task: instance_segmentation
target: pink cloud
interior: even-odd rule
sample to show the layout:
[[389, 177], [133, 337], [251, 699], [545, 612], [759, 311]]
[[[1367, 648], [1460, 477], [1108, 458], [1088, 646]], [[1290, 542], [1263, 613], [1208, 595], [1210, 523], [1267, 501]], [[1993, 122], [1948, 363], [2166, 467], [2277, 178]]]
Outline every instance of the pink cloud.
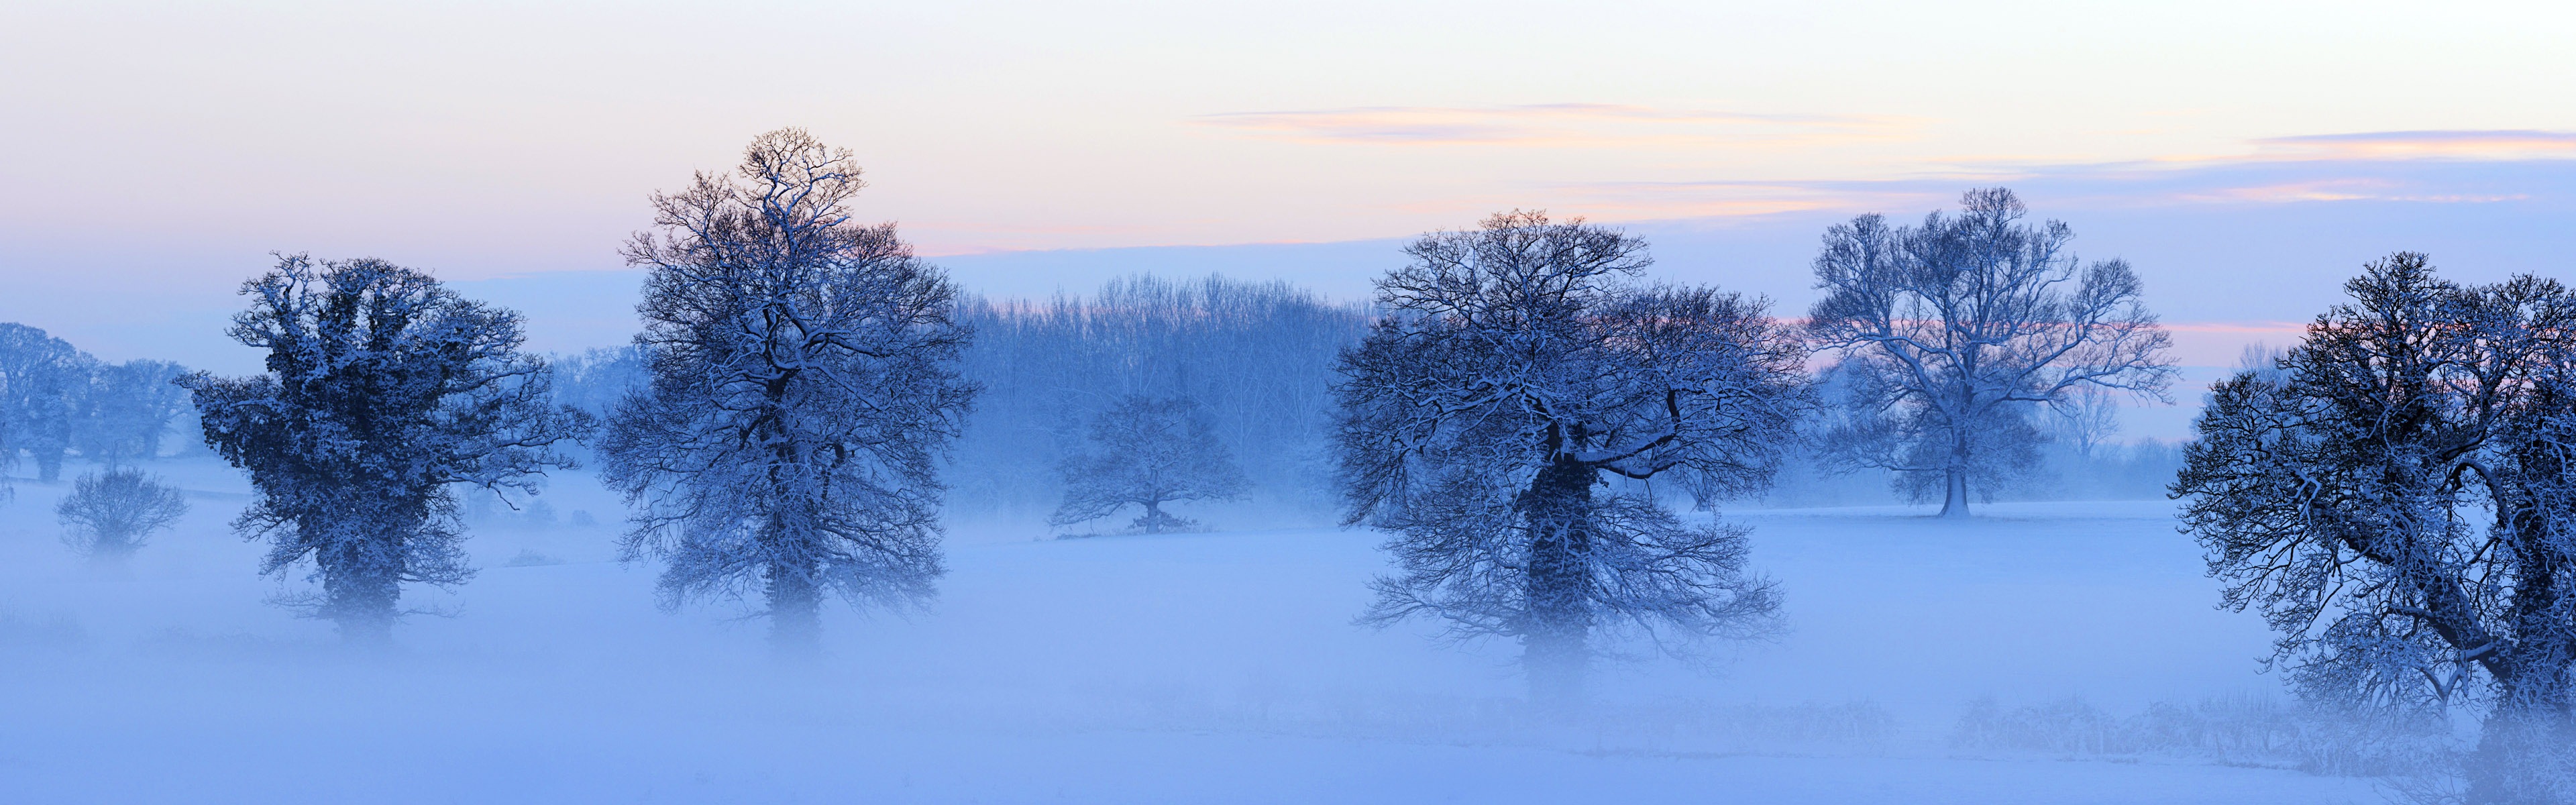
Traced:
[[1678, 110], [1626, 105], [1568, 103], [1490, 107], [1361, 107], [1334, 109], [1231, 113], [1200, 116], [1191, 121], [1198, 125], [1301, 142], [1398, 145], [1495, 145], [1573, 147], [1651, 143], [1698, 144], [1721, 142], [1740, 144], [1795, 143], [1860, 139], [1885, 139], [1902, 136], [1914, 123], [1904, 118], [1836, 115], [1761, 114], [1704, 110]]
[[2262, 158], [2352, 159], [2410, 159], [2435, 158], [2511, 160], [2576, 158], [2576, 132], [2529, 130], [2426, 130], [2418, 131], [2373, 132], [2272, 138], [2254, 141]]

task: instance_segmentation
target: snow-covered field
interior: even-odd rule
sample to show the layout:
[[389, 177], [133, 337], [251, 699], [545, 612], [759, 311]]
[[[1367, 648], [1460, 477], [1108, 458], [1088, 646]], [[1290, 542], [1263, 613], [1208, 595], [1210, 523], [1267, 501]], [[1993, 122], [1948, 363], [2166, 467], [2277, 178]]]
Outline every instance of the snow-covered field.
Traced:
[[204, 458], [151, 465], [191, 490], [192, 514], [118, 570], [91, 569], [57, 544], [51, 508], [66, 486], [19, 480], [0, 522], [0, 802], [1444, 802], [2328, 803], [2384, 801], [2372, 782], [2171, 757], [1996, 753], [1953, 746], [1952, 727], [1978, 696], [2016, 707], [2077, 697], [2116, 715], [2157, 702], [2274, 694], [2277, 678], [2256, 673], [2269, 639], [2258, 618], [2213, 610], [2214, 586], [2163, 502], [1997, 504], [1966, 524], [1928, 520], [1916, 509], [1756, 510], [1729, 515], [1755, 526], [1756, 563], [1784, 584], [1791, 634], [1708, 667], [1644, 660], [1599, 668], [1593, 713], [1556, 717], [1524, 711], [1509, 645], [1442, 646], [1425, 625], [1379, 632], [1350, 625], [1382, 563], [1366, 530], [1309, 529], [1046, 541], [1038, 523], [957, 527], [939, 603], [910, 617], [827, 615], [828, 659], [818, 667], [779, 669], [768, 660], [760, 624], [723, 608], [656, 611], [652, 568], [614, 562], [615, 503], [582, 474], [559, 475], [548, 499], [560, 515], [587, 511], [606, 525], [482, 528], [468, 544], [485, 570], [454, 594], [413, 593], [411, 604], [444, 612], [410, 619], [386, 655], [338, 650], [327, 626], [262, 603], [279, 585], [253, 575], [258, 550], [224, 529], [247, 490], [226, 468]]

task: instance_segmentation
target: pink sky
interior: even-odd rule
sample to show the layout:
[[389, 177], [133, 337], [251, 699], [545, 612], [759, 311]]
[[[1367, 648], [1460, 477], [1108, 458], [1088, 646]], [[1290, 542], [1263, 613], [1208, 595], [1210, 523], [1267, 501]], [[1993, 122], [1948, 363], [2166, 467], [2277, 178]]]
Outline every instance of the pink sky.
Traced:
[[[2217, 355], [2311, 314], [2360, 260], [2398, 248], [2425, 248], [2471, 276], [2555, 268], [2576, 173], [2576, 63], [2562, 54], [2576, 9], [2563, 4], [2161, 3], [792, 3], [36, 3], [0, 7], [0, 260], [0, 318], [42, 325], [110, 357], [169, 352], [172, 337], [233, 306], [229, 291], [276, 250], [387, 257], [461, 281], [619, 268], [616, 244], [646, 222], [645, 195], [730, 164], [752, 134], [792, 124], [855, 150], [871, 173], [860, 214], [899, 222], [925, 253], [951, 256], [961, 279], [993, 294], [1041, 293], [1132, 269], [1280, 276], [1351, 296], [1379, 266], [1362, 253], [1334, 265], [1294, 263], [1277, 252], [1047, 252], [1183, 245], [1315, 244], [1400, 238], [1516, 206], [1657, 228], [1672, 276], [1752, 288], [1796, 304], [1817, 227], [1857, 211], [1916, 216], [1971, 186], [2006, 184], [2082, 233], [2085, 253], [2137, 261], [2187, 351]], [[600, 340], [619, 316], [611, 304], [553, 335], [552, 347]]]

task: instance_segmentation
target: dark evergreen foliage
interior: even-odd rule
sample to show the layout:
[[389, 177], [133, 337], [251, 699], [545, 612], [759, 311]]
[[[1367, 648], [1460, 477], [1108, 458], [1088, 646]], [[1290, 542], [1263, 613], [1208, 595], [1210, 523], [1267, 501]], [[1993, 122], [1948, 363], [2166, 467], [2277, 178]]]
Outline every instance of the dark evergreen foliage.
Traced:
[[297, 254], [281, 257], [275, 269], [242, 286], [253, 306], [236, 317], [230, 335], [267, 353], [265, 374], [225, 379], [201, 373], [182, 379], [200, 413], [205, 438], [226, 460], [248, 472], [256, 496], [233, 525], [247, 537], [271, 540], [261, 571], [275, 574], [308, 562], [321, 591], [287, 601], [336, 622], [344, 637], [381, 640], [397, 617], [402, 583], [453, 585], [468, 580], [455, 485], [532, 492], [544, 469], [571, 465], [550, 447], [585, 431], [590, 419], [574, 409], [551, 407], [547, 366], [517, 351], [522, 339], [517, 314], [461, 298], [423, 272], [372, 259], [318, 262]]

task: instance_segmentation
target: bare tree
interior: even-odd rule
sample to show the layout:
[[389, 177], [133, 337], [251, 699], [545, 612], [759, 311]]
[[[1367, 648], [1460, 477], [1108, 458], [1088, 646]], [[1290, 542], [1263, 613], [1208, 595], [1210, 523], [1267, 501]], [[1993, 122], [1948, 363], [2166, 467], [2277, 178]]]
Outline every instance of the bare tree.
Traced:
[[2184, 501], [2183, 520], [2208, 551], [2211, 573], [2229, 582], [2223, 600], [2230, 608], [2258, 608], [2280, 635], [2275, 657], [2310, 698], [2404, 708], [2485, 707], [2485, 725], [2470, 768], [2469, 801], [2484, 803], [2566, 802], [2575, 797], [2576, 617], [2576, 294], [2555, 281], [2531, 277], [2466, 288], [2436, 278], [2424, 255], [2401, 252], [2371, 265], [2345, 287], [2354, 300], [2317, 317], [2298, 347], [2214, 386], [2172, 493]]
[[1198, 413], [1196, 402], [1182, 397], [1160, 398], [1132, 395], [1095, 418], [1089, 436], [1096, 451], [1071, 457], [1061, 467], [1067, 487], [1064, 500], [1048, 522], [1061, 526], [1103, 518], [1132, 504], [1144, 510], [1132, 525], [1147, 534], [1183, 529], [1197, 524], [1164, 512], [1163, 504], [1197, 500], [1231, 500], [1241, 498], [1248, 484], [1229, 452]]
[[2031, 405], [2062, 403], [2070, 393], [2090, 386], [2162, 399], [2173, 373], [2163, 353], [2170, 339], [2140, 301], [2141, 284], [2125, 262], [2114, 260], [2081, 265], [2065, 248], [2073, 233], [2065, 223], [2021, 224], [2027, 211], [2010, 190], [1969, 190], [1957, 215], [1929, 214], [1919, 227], [1893, 227], [1874, 213], [1828, 229], [1814, 269], [1825, 296], [1810, 311], [1809, 331], [1819, 350], [1833, 353], [1843, 419], [1820, 438], [1828, 457], [1848, 467], [1890, 469], [1914, 489], [1939, 489], [1944, 516], [1967, 517], [1970, 489], [1991, 486], [2036, 461], [2039, 432], [2030, 421]]
[[[1745, 572], [1746, 530], [1719, 524], [1690, 525], [1654, 501], [1632, 494], [1598, 494], [1606, 476], [1640, 479], [1675, 477], [1704, 504], [1761, 488], [1769, 481], [1803, 402], [1802, 345], [1768, 315], [1764, 301], [1708, 289], [1642, 286], [1631, 281], [1649, 263], [1644, 242], [1610, 229], [1518, 211], [1490, 217], [1479, 230], [1428, 234], [1405, 249], [1413, 261], [1378, 281], [1378, 301], [1388, 314], [1359, 346], [1343, 354], [1337, 454], [1349, 521], [1385, 527], [1401, 573], [1377, 580], [1378, 601], [1363, 621], [1382, 625], [1420, 614], [1444, 619], [1454, 637], [1508, 636], [1520, 640], [1534, 699], [1562, 701], [1577, 694], [1597, 633], [1633, 630], [1674, 637], [1751, 637], [1770, 629], [1778, 598], [1769, 581]], [[1676, 650], [1688, 641], [1656, 641]]]
[[202, 372], [182, 379], [201, 415], [205, 439], [235, 466], [248, 471], [256, 496], [233, 525], [245, 537], [271, 539], [261, 571], [275, 574], [310, 561], [322, 592], [286, 601], [335, 622], [345, 639], [379, 641], [390, 635], [404, 582], [449, 586], [469, 580], [454, 486], [532, 491], [546, 468], [572, 465], [551, 447], [588, 429], [589, 417], [573, 409], [552, 407], [546, 364], [522, 353], [518, 314], [461, 298], [424, 272], [373, 259], [322, 261], [281, 255], [275, 269], [244, 284], [253, 306], [235, 317], [232, 337], [267, 351], [266, 374], [222, 379]]
[[864, 184], [847, 150], [828, 149], [800, 130], [785, 128], [756, 138], [734, 178], [700, 173], [687, 191], [653, 197], [659, 234], [639, 234], [625, 252], [630, 263], [650, 269], [639, 311], [647, 326], [637, 339], [650, 373], [649, 386], [620, 403], [601, 446], [606, 481], [639, 507], [623, 545], [630, 559], [653, 555], [669, 561], [660, 581], [665, 608], [702, 596], [737, 598], [756, 591], [766, 599], [773, 643], [784, 655], [808, 654], [818, 649], [820, 603], [829, 594], [853, 603], [901, 606], [927, 600], [941, 571], [937, 457], [957, 432], [975, 388], [959, 380], [953, 365], [971, 333], [953, 321], [955, 290], [939, 270], [915, 258], [892, 226], [853, 223], [844, 205]]
[[2049, 438], [2063, 444], [2082, 459], [2093, 459], [2104, 444], [2119, 431], [2118, 406], [2114, 393], [2100, 387], [2087, 385], [2071, 389], [2058, 400], [2048, 405], [2049, 421]]
[[65, 545], [98, 563], [120, 562], [144, 544], [150, 534], [169, 526], [183, 516], [188, 508], [180, 491], [136, 469], [124, 468], [83, 474], [74, 480], [74, 490], [59, 503], [56, 510], [59, 521], [66, 527]]

